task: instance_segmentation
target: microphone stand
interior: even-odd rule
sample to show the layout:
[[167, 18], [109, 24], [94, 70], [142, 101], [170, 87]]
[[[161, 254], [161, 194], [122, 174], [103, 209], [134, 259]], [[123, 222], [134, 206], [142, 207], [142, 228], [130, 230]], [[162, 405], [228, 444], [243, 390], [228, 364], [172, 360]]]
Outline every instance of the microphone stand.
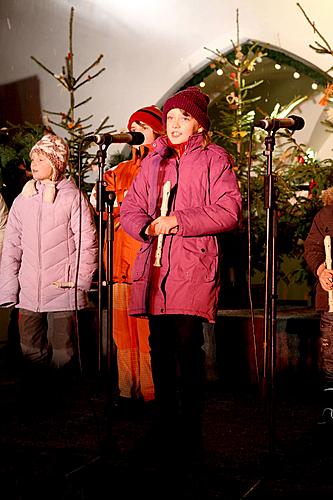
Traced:
[[[99, 172], [97, 184], [97, 190], [96, 209], [98, 212], [98, 306], [98, 372], [102, 373], [103, 343], [103, 285], [107, 285], [107, 308], [106, 331], [106, 359], [107, 371], [110, 372], [111, 364], [112, 336], [112, 278], [113, 274], [112, 270], [113, 256], [113, 235], [114, 237], [112, 214], [115, 197], [115, 193], [110, 191], [106, 197], [105, 192], [104, 169], [107, 146], [100, 144], [97, 154]], [[105, 204], [107, 207], [107, 228], [106, 232], [107, 244], [107, 256], [106, 281], [103, 281], [103, 216], [105, 212]]]
[[98, 169], [99, 173], [98, 177], [97, 186], [96, 208], [98, 215], [98, 310], [97, 323], [98, 329], [97, 334], [98, 346], [98, 372], [101, 373], [102, 369], [103, 338], [102, 326], [103, 320], [103, 266], [103, 217], [105, 210], [105, 189], [103, 177], [106, 153], [106, 148], [103, 148], [101, 144], [97, 153]]
[[109, 374], [111, 370], [111, 355], [113, 351], [113, 337], [112, 333], [113, 329], [113, 256], [114, 227], [112, 213], [116, 195], [114, 191], [108, 191], [106, 196], [107, 212], [107, 227], [106, 231], [107, 245], [107, 266], [106, 270], [107, 298], [107, 323], [106, 346], [106, 354], [107, 370]]
[[[105, 193], [104, 170], [106, 152], [108, 145], [103, 146], [101, 143], [97, 154], [99, 173], [97, 184], [97, 192], [96, 209], [99, 215], [98, 268], [98, 370], [100, 375], [102, 371], [103, 345], [103, 330], [102, 326], [103, 322], [103, 299], [102, 295], [103, 285], [107, 285], [107, 308], [106, 331], [106, 362], [107, 380], [106, 384], [107, 392], [106, 414], [107, 438], [103, 448], [104, 453], [118, 453], [118, 446], [112, 434], [112, 430], [111, 419], [113, 390], [111, 367], [111, 355], [113, 351], [113, 337], [112, 333], [113, 317], [113, 251], [114, 229], [112, 213], [116, 195], [112, 190]], [[105, 211], [105, 204], [107, 208], [107, 215], [106, 238], [107, 252], [106, 281], [103, 283], [103, 278], [102, 271], [104, 267], [103, 262], [103, 215]]]
[[[74, 474], [80, 473], [89, 466], [93, 465], [98, 461], [102, 459], [103, 454], [119, 453], [117, 443], [112, 434], [112, 429], [109, 409], [112, 403], [112, 381], [111, 370], [112, 336], [112, 316], [113, 308], [112, 281], [113, 273], [112, 269], [113, 259], [113, 241], [114, 231], [112, 214], [115, 197], [115, 193], [111, 190], [106, 197], [105, 193], [104, 170], [105, 163], [107, 144], [100, 143], [97, 155], [98, 169], [99, 171], [96, 189], [96, 209], [98, 213], [98, 321], [98, 329], [97, 333], [98, 347], [98, 374], [102, 375], [103, 341], [103, 287], [106, 283], [108, 292], [107, 297], [107, 308], [106, 361], [108, 378], [107, 385], [109, 392], [107, 395], [107, 438], [102, 448], [102, 455], [97, 456], [85, 464], [73, 470], [66, 474], [66, 478], [70, 478]], [[103, 216], [105, 212], [105, 204], [107, 207], [107, 226], [106, 230], [107, 246], [107, 259], [106, 282], [103, 282]]]
[[264, 190], [264, 197], [266, 213], [266, 235], [265, 288], [264, 321], [264, 351], [263, 374], [263, 390], [264, 394], [267, 398], [268, 404], [269, 430], [269, 447], [270, 451], [274, 451], [275, 445], [275, 403], [274, 397], [276, 337], [276, 320], [277, 300], [276, 277], [276, 253], [277, 231], [277, 216], [275, 200], [276, 193], [274, 184], [275, 179], [272, 173], [272, 154], [275, 144], [275, 129], [265, 139], [266, 149], [264, 153], [267, 157], [267, 173], [265, 177]]

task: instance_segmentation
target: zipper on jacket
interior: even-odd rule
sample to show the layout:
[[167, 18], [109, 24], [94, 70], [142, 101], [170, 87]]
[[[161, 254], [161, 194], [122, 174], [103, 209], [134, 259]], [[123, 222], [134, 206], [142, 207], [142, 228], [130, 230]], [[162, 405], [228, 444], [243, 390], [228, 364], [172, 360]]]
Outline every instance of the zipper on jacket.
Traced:
[[37, 312], [41, 311], [40, 310], [40, 302], [41, 274], [41, 236], [40, 232], [41, 220], [43, 201], [43, 192], [41, 198], [41, 204], [40, 202], [38, 211], [37, 228], [38, 250], [38, 269], [37, 290]]
[[[166, 248], [164, 249], [168, 251], [168, 269], [161, 281], [161, 291], [163, 296], [164, 302], [164, 309], [162, 312], [166, 313], [165, 312], [167, 308], [166, 299], [165, 288], [165, 284], [167, 280], [170, 270], [170, 256], [171, 248], [173, 241], [173, 237], [171, 234], [170, 239], [167, 250]], [[178, 187], [179, 178], [179, 174], [180, 158], [176, 158], [175, 163], [176, 169], [175, 167], [176, 173], [176, 181], [174, 186], [174, 190], [172, 198], [170, 207], [170, 211], [174, 210], [175, 208], [176, 198]]]

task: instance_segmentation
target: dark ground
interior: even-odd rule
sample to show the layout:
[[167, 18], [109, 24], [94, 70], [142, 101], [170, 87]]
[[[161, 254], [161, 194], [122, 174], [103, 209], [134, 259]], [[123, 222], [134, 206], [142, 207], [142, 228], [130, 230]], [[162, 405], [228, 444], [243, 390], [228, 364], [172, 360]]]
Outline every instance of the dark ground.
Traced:
[[231, 383], [227, 378], [207, 383], [207, 400], [204, 418], [204, 435], [206, 454], [203, 459], [185, 463], [177, 454], [162, 463], [131, 458], [131, 450], [148, 429], [151, 418], [150, 410], [122, 418], [106, 419], [106, 398], [105, 377], [92, 376], [78, 378], [61, 398], [47, 380], [38, 391], [37, 400], [30, 399], [37, 393], [27, 387], [30, 382], [22, 381], [6, 358], [6, 350], [2, 349], [0, 367], [0, 421], [1, 425], [0, 446], [1, 500], [94, 500], [135, 498], [154, 499], [231, 499], [294, 499], [313, 498], [317, 500], [333, 498], [333, 461], [332, 436], [319, 434], [316, 423], [319, 413], [319, 404], [315, 385], [302, 380], [277, 383], [272, 396], [263, 397], [255, 387], [240, 383]]

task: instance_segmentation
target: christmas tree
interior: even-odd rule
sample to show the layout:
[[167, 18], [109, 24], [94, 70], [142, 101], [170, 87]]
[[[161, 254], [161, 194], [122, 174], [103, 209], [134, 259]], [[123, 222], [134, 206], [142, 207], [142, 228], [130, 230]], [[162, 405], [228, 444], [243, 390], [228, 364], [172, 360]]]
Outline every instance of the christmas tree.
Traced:
[[[269, 47], [249, 42], [241, 45], [239, 41], [239, 18], [237, 9], [237, 34], [236, 43], [232, 42], [233, 50], [226, 54], [218, 50], [206, 49], [210, 52], [209, 61], [210, 70], [220, 75], [221, 89], [218, 96], [214, 96], [210, 109], [212, 121], [214, 141], [220, 144], [233, 154], [235, 161], [235, 170], [238, 177], [244, 202], [243, 219], [243, 227], [238, 233], [243, 242], [249, 238], [250, 242], [253, 270], [265, 271], [266, 210], [264, 197], [265, 189], [265, 175], [267, 171], [267, 159], [263, 151], [263, 144], [268, 132], [253, 127], [255, 118], [285, 118], [309, 96], [298, 96], [283, 105], [278, 104], [268, 113], [262, 110], [262, 97], [257, 95], [263, 80], [254, 78], [257, 66], [270, 52]], [[287, 275], [279, 268], [279, 277], [287, 281], [301, 282], [306, 276], [305, 266], [302, 259], [303, 251], [303, 242], [310, 228], [312, 218], [321, 205], [321, 191], [332, 183], [333, 171], [333, 161], [329, 159], [319, 160], [315, 152], [303, 144], [299, 144], [292, 130], [282, 129], [276, 133], [276, 145], [273, 155], [273, 171], [276, 190], [276, 208], [278, 216], [278, 229], [281, 236], [278, 240], [278, 254], [281, 262], [286, 255], [300, 259], [301, 264], [296, 272]], [[198, 84], [204, 87], [204, 78]]]
[[88, 145], [84, 143], [83, 139], [88, 135], [94, 135], [106, 128], [109, 130], [112, 125], [107, 124], [109, 117], [105, 117], [97, 129], [91, 131], [92, 125], [88, 122], [92, 119], [93, 115], [83, 117], [77, 116], [77, 111], [90, 101], [92, 97], [86, 99], [77, 103], [76, 100], [77, 92], [82, 86], [90, 83], [103, 72], [105, 68], [96, 69], [99, 65], [104, 55], [99, 55], [96, 60], [85, 69], [76, 77], [74, 71], [73, 32], [74, 12], [74, 7], [71, 6], [69, 24], [69, 43], [68, 52], [65, 58], [65, 64], [62, 68], [60, 73], [56, 73], [46, 66], [35, 57], [31, 56], [34, 61], [47, 72], [59, 83], [63, 86], [68, 94], [69, 105], [66, 111], [58, 111], [42, 110], [45, 114], [45, 126], [50, 129], [52, 124], [59, 127], [67, 134], [66, 139], [68, 143], [70, 152], [68, 174], [78, 183], [80, 183], [83, 189], [87, 188], [84, 181], [87, 175], [96, 161], [96, 155], [88, 152], [87, 149]]

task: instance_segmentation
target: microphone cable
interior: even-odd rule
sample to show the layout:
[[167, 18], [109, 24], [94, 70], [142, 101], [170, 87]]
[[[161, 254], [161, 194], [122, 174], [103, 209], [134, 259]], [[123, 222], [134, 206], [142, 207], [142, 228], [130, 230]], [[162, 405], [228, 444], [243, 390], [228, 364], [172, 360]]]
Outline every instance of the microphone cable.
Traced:
[[256, 376], [258, 387], [260, 387], [260, 380], [258, 363], [257, 346], [257, 338], [255, 328], [254, 313], [252, 295], [251, 279], [252, 267], [252, 263], [251, 234], [251, 174], [252, 158], [253, 136], [253, 131], [255, 127], [251, 126], [249, 146], [248, 149], [248, 157], [247, 180], [247, 226], [248, 248], [248, 294], [250, 309], [251, 326], [252, 338], [254, 353]]

